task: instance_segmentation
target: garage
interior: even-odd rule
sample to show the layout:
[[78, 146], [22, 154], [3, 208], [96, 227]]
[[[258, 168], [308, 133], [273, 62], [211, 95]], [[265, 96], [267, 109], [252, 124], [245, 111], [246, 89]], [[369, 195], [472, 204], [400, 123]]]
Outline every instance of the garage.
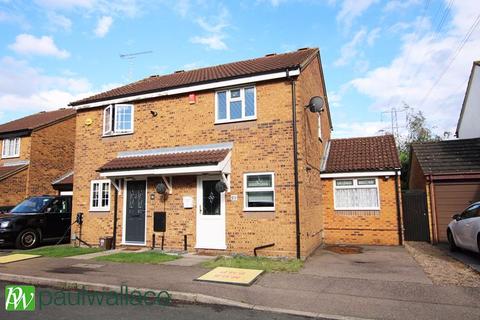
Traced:
[[471, 182], [438, 182], [434, 184], [435, 189], [434, 190], [437, 201], [436, 202], [437, 221], [439, 232], [439, 241], [443, 242], [447, 241], [446, 232], [447, 227], [451, 220], [453, 215], [461, 213], [465, 208], [473, 202], [480, 200], [480, 181], [473, 181]]
[[[453, 215], [461, 213], [466, 207], [472, 203], [480, 200], [480, 138], [473, 139], [462, 139], [417, 143], [413, 144], [411, 148], [409, 175], [409, 190], [426, 194], [429, 226], [424, 232], [429, 234], [432, 243], [443, 242], [447, 241], [446, 229]], [[404, 220], [414, 223], [421, 220], [423, 212], [404, 212], [404, 216], [410, 214], [417, 215]], [[405, 225], [406, 230], [410, 226]]]

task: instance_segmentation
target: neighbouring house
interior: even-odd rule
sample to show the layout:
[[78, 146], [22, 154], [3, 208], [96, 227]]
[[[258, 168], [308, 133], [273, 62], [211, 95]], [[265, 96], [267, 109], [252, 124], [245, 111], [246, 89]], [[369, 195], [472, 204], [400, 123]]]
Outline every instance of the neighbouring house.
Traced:
[[[255, 248], [268, 246], [258, 250], [261, 255], [306, 257], [323, 241], [323, 218], [321, 204], [320, 162], [332, 128], [319, 50], [314, 48], [305, 48], [294, 52], [268, 55], [260, 58], [148, 78], [71, 103], [77, 110], [77, 122], [73, 214], [84, 213], [82, 229], [75, 227], [74, 233], [85, 241], [96, 245], [101, 237], [114, 236], [116, 246], [155, 246], [170, 250], [205, 251], [252, 254]], [[314, 96], [321, 96], [325, 102], [323, 109], [306, 108]]]
[[456, 132], [456, 136], [461, 139], [474, 138], [480, 137], [480, 127], [478, 124], [478, 119], [480, 119], [480, 61], [475, 61], [473, 64], [465, 95], [457, 125]]
[[397, 245], [402, 244], [402, 221], [400, 191], [400, 163], [394, 137], [390, 135], [340, 139], [333, 139], [327, 144], [324, 158], [322, 164], [322, 195], [324, 227], [324, 239], [326, 244], [358, 244], [381, 245]]
[[0, 141], [2, 148], [0, 163], [0, 207], [7, 209], [17, 204], [29, 196], [49, 194], [56, 194], [51, 182], [58, 177], [73, 169], [74, 160], [76, 113], [71, 107], [48, 112], [42, 112], [19, 119], [0, 125]]
[[[422, 192], [424, 200], [420, 198], [419, 202], [425, 202], [428, 220], [424, 232], [427, 233], [432, 243], [447, 241], [447, 226], [454, 214], [460, 213], [470, 204], [475, 201], [480, 201], [480, 138], [474, 138], [421, 143], [412, 144], [410, 159], [409, 190]], [[421, 212], [416, 218], [417, 222], [422, 220]]]

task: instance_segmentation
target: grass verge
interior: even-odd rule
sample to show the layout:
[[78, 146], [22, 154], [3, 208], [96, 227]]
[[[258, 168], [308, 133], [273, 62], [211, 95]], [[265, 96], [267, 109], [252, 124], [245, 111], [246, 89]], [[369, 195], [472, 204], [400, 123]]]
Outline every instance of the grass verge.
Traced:
[[29, 250], [23, 250], [14, 252], [16, 253], [33, 254], [40, 255], [46, 257], [67, 257], [86, 254], [98, 252], [104, 250], [100, 248], [76, 247], [69, 245], [57, 245], [55, 246], [49, 246], [41, 247]]
[[218, 257], [217, 259], [204, 262], [202, 265], [207, 268], [224, 267], [265, 270], [267, 272], [298, 272], [303, 266], [303, 261], [295, 259], [277, 259], [261, 257], [249, 257], [238, 256], [234, 257]]
[[133, 252], [122, 252], [105, 256], [95, 258], [95, 260], [100, 261], [118, 262], [125, 263], [155, 264], [158, 264], [166, 262], [175, 260], [181, 257], [173, 255], [168, 255], [163, 253], [151, 251], [147, 251], [145, 252], [141, 252], [137, 253]]

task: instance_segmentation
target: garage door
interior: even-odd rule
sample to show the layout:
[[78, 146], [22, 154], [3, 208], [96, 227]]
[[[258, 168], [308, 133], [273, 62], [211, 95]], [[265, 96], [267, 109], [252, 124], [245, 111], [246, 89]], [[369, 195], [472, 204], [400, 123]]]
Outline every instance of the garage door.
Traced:
[[480, 182], [479, 181], [472, 183], [455, 183], [451, 182], [447, 183], [438, 183], [434, 184], [435, 188], [436, 208], [438, 223], [439, 241], [447, 241], [446, 232], [447, 227], [451, 220], [451, 217], [455, 214], [461, 213], [469, 204], [476, 201], [480, 201]]

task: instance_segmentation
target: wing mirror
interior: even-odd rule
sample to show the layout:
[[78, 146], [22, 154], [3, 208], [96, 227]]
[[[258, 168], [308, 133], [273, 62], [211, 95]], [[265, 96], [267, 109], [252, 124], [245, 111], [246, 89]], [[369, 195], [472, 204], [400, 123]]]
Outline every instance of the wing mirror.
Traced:
[[462, 219], [460, 215], [461, 214], [456, 214], [452, 216], [452, 220], [453, 219], [457, 221], [460, 221]]

